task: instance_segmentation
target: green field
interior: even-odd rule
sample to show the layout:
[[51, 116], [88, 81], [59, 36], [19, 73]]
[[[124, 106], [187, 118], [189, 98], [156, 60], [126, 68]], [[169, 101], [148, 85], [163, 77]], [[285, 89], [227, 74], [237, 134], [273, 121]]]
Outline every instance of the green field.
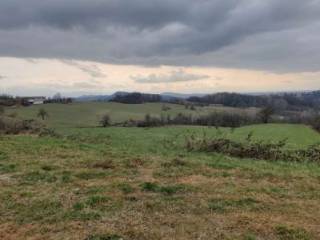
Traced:
[[251, 109], [240, 110], [234, 108], [214, 106], [204, 107], [199, 107], [194, 111], [186, 109], [183, 105], [169, 104], [164, 104], [172, 109], [164, 112], [162, 109], [163, 104], [159, 103], [133, 104], [126, 104], [107, 102], [90, 102], [88, 103], [74, 103], [65, 105], [63, 104], [54, 104], [36, 105], [28, 107], [15, 107], [6, 109], [7, 113], [15, 114], [19, 117], [27, 119], [32, 119], [37, 118], [37, 113], [40, 108], [44, 108], [50, 115], [46, 122], [48, 126], [56, 128], [73, 127], [93, 127], [99, 125], [99, 121], [102, 115], [108, 113], [111, 117], [112, 123], [122, 122], [130, 119], [139, 120], [143, 119], [146, 114], [148, 113], [154, 116], [159, 116], [162, 114], [174, 116], [181, 112], [182, 113], [198, 115], [216, 111], [225, 111], [248, 112], [253, 113], [257, 110], [253, 108]]
[[[97, 128], [98, 115], [109, 112], [115, 122], [130, 118], [142, 118], [146, 113], [161, 114], [161, 104], [128, 105], [111, 103], [79, 103], [70, 105], [44, 105], [51, 117], [44, 121], [59, 133], [59, 137], [40, 137], [32, 135], [0, 136], [0, 239], [24, 239], [131, 240], [189, 239], [264, 240], [301, 240], [320, 239], [320, 165], [315, 163], [295, 163], [284, 160], [274, 161], [235, 158], [215, 153], [185, 151], [185, 138], [190, 135], [214, 137], [224, 137], [239, 141], [245, 141], [248, 134], [253, 132], [253, 141], [275, 142], [287, 138], [287, 149], [302, 149], [320, 142], [320, 135], [306, 125], [272, 124], [248, 126], [235, 129], [191, 126], [175, 126], [156, 128], [125, 128], [119, 127]], [[39, 106], [6, 110], [10, 113], [15, 112], [22, 118], [34, 118]], [[183, 106], [172, 105], [171, 115], [185, 110]], [[211, 107], [204, 109], [198, 109], [199, 113], [215, 110]]]

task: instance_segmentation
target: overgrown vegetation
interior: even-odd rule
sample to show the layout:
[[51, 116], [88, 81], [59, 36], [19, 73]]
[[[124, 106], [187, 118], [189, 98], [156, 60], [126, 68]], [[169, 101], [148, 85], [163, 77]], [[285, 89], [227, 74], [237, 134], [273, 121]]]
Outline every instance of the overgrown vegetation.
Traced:
[[109, 114], [105, 114], [101, 117], [100, 122], [101, 126], [103, 127], [107, 127], [111, 125], [111, 120]]
[[40, 133], [43, 129], [44, 131], [44, 126], [36, 121], [34, 120], [21, 120], [11, 117], [3, 116], [1, 117], [0, 118], [0, 134], [13, 134], [32, 133]]
[[320, 91], [313, 91], [315, 92], [301, 93], [288, 93], [280, 94], [254, 95], [250, 95], [234, 93], [222, 93], [212, 94], [201, 97], [189, 97], [188, 101], [197, 103], [212, 104], [220, 104], [225, 106], [236, 107], [256, 107], [263, 108], [269, 106], [276, 110], [293, 110], [314, 109], [318, 109], [320, 100]]
[[203, 126], [226, 127], [238, 127], [251, 124], [258, 123], [258, 119], [247, 114], [243, 114], [223, 112], [214, 112], [209, 114], [196, 116], [189, 114], [178, 113], [176, 116], [172, 117], [169, 115], [163, 115], [159, 118], [160, 117], [151, 116], [150, 114], [146, 114], [144, 120], [132, 120], [132, 119], [116, 125], [121, 125], [127, 127], [156, 127], [168, 125], [194, 125]]
[[230, 156], [242, 158], [251, 158], [263, 160], [270, 160], [275, 161], [277, 160], [293, 162], [313, 162], [320, 163], [320, 145], [318, 144], [310, 146], [306, 149], [293, 150], [289, 150], [284, 148], [288, 139], [284, 139], [277, 142], [271, 142], [267, 143], [262, 141], [256, 142], [251, 140], [253, 133], [249, 133], [247, 137], [245, 142], [239, 142], [225, 138], [221, 137], [209, 138], [205, 134], [200, 138], [193, 135], [186, 137], [186, 141], [185, 146], [188, 151], [196, 151], [211, 152], [222, 153]]

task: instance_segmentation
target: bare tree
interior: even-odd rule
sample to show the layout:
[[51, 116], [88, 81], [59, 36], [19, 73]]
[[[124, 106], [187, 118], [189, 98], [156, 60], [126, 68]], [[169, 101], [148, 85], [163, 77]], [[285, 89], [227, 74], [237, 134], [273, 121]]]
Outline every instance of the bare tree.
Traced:
[[100, 122], [101, 126], [103, 127], [107, 127], [111, 125], [111, 119], [109, 115], [110, 114], [105, 114], [101, 117]]
[[46, 120], [44, 119], [50, 116], [49, 115], [45, 109], [44, 108], [40, 108], [37, 114], [37, 116], [41, 118], [42, 120]]
[[258, 114], [260, 118], [263, 123], [269, 123], [273, 114], [274, 114], [274, 110], [271, 106], [267, 106], [260, 110], [260, 112]]

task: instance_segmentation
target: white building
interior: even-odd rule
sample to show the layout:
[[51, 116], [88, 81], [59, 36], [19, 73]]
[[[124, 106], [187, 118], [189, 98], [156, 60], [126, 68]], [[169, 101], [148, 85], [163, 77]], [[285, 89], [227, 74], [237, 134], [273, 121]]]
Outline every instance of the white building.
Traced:
[[24, 97], [26, 98], [23, 98], [27, 100], [29, 104], [33, 105], [37, 105], [44, 104], [44, 103], [46, 99], [46, 97], [38, 96], [40, 97]]

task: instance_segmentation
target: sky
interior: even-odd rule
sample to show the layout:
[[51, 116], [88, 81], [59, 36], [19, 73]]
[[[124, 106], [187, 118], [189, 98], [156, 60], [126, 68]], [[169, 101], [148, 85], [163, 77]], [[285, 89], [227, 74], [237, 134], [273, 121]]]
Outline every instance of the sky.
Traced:
[[320, 0], [185, 0], [27, 0], [0, 0], [0, 93], [8, 93], [14, 95], [41, 95], [50, 96], [60, 91], [65, 96], [75, 96], [93, 94], [109, 94], [116, 91], [137, 91], [154, 93], [169, 92], [192, 93], [209, 93], [226, 91], [235, 92], [261, 92], [315, 90], [320, 89]]

